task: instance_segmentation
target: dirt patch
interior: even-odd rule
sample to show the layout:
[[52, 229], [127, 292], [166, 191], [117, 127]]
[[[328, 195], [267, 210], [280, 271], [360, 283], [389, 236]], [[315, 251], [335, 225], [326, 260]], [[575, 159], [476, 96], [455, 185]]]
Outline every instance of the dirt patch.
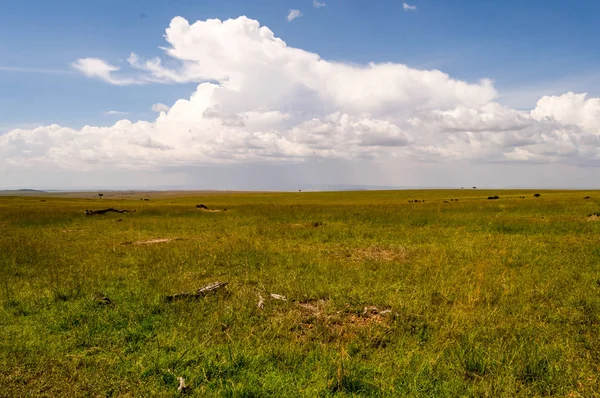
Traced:
[[64, 229], [60, 231], [63, 233], [80, 232], [85, 230], [86, 229], [77, 228], [73, 229]]
[[164, 243], [172, 241], [172, 239], [166, 238], [161, 238], [157, 239], [153, 239], [145, 241], [140, 241], [133, 243], [138, 245], [147, 244], [151, 244]]
[[360, 315], [352, 314], [347, 317], [347, 321], [348, 323], [358, 327], [366, 327], [375, 324], [380, 324], [384, 323], [391, 314], [391, 310], [387, 309], [381, 310], [374, 306], [368, 306], [364, 307], [363, 311]]
[[389, 322], [392, 318], [392, 311], [388, 309], [382, 310], [374, 306], [366, 306], [362, 311], [353, 309], [348, 305], [343, 310], [337, 311], [332, 311], [330, 307], [330, 302], [326, 300], [313, 301], [296, 303], [296, 306], [300, 308], [301, 312], [301, 318], [297, 326], [298, 338], [302, 339], [311, 338], [315, 338], [314, 332], [318, 334], [319, 338], [326, 336], [330, 337], [343, 335], [349, 338], [361, 329], [377, 326], [380, 327], [389, 327]]
[[588, 222], [600, 221], [600, 216], [598, 215], [593, 214], [593, 215], [588, 216], [587, 219]]
[[201, 211], [205, 212], [214, 213], [223, 212], [223, 210], [215, 209], [202, 209]]
[[370, 316], [362, 316], [352, 315], [347, 318], [347, 322], [352, 325], [358, 327], [366, 327], [370, 326], [374, 324], [380, 324], [384, 322], [384, 320], [381, 315], [378, 314]]
[[296, 305], [306, 312], [314, 315], [322, 315], [329, 303], [327, 300], [319, 300], [315, 301], [299, 302]]
[[142, 241], [137, 241], [135, 242], [129, 241], [121, 243], [123, 245], [143, 245], [152, 244], [165, 243], [170, 242], [176, 240], [180, 240], [182, 239], [162, 238], [155, 238], [157, 239], [153, 239]]
[[343, 257], [347, 260], [353, 262], [376, 261], [386, 262], [391, 261], [405, 262], [407, 256], [406, 249], [402, 247], [382, 247], [374, 244], [373, 246], [360, 248], [354, 248], [346, 252]]

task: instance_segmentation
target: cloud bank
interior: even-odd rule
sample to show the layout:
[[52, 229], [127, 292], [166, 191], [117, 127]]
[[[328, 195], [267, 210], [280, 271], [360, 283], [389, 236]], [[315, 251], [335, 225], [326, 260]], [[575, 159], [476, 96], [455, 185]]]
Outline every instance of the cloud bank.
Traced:
[[600, 166], [600, 99], [572, 93], [542, 97], [531, 112], [509, 109], [495, 102], [498, 95], [491, 80], [461, 81], [437, 70], [421, 70], [394, 63], [373, 63], [361, 66], [326, 60], [314, 53], [289, 46], [265, 26], [245, 17], [223, 21], [212, 19], [191, 24], [183, 18], [175, 17], [166, 30], [165, 58], [145, 59], [134, 53], [129, 56], [127, 71], [102, 59], [86, 58], [74, 61], [72, 67], [86, 76], [115, 85], [162, 83], [198, 83], [190, 97], [169, 105], [155, 104], [151, 109], [160, 113], [155, 120], [134, 122], [124, 119], [109, 127], [86, 126], [78, 129], [55, 125], [13, 130], [0, 136], [0, 170], [46, 169], [87, 171], [110, 168], [148, 170], [163, 170], [173, 167], [225, 164], [289, 164], [316, 160], [359, 159], [371, 162], [386, 161], [392, 169], [395, 163], [467, 161], [480, 164], [501, 163], [525, 164], [554, 163], [582, 166]]

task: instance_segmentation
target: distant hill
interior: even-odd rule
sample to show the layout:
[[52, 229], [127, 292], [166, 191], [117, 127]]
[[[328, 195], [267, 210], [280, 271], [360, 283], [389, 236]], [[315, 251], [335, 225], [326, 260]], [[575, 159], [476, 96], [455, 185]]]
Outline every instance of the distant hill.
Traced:
[[48, 192], [40, 190], [30, 189], [19, 189], [15, 190], [0, 190], [0, 196], [15, 196], [30, 195], [34, 195], [47, 194]]

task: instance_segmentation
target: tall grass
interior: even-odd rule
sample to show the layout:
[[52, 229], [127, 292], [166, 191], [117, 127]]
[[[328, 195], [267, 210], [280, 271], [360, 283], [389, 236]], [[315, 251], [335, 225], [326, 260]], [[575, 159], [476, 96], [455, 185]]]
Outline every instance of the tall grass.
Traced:
[[[52, 196], [45, 198], [0, 198], [0, 396], [175, 396], [180, 375], [190, 386], [189, 395], [234, 397], [397, 396], [506, 396], [600, 396], [600, 222], [587, 221], [587, 215], [600, 209], [596, 192], [541, 191], [541, 198], [533, 198], [533, 191], [434, 191], [214, 194], [202, 196], [155, 194], [150, 201], [122, 200], [107, 194], [103, 200]], [[229, 282], [224, 291], [197, 300], [166, 302], [165, 295], [196, 289], [216, 280]], [[110, 207], [137, 209], [135, 213], [84, 216], [82, 210]], [[221, 211], [216, 213], [196, 210], [196, 202]], [[173, 239], [163, 243], [135, 244], [155, 238]], [[270, 298], [270, 292], [287, 296], [287, 302]], [[260, 294], [266, 300], [263, 309], [257, 307]], [[416, 198], [426, 203], [407, 203]], [[500, 200], [485, 199], [497, 194]]]

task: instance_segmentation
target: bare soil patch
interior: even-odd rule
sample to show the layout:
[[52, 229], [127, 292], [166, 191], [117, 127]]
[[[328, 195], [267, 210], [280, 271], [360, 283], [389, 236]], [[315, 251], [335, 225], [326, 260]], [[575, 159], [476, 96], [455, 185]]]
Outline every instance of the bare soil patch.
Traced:
[[149, 244], [164, 243], [172, 241], [172, 239], [168, 238], [159, 238], [157, 239], [153, 239], [144, 241], [140, 241], [133, 243], [139, 245], [145, 244]]
[[391, 261], [397, 261], [402, 262], [406, 261], [407, 256], [406, 249], [402, 247], [384, 247], [377, 245], [360, 248], [353, 248], [344, 253], [341, 253], [346, 260], [353, 262], [376, 261], [388, 262]]
[[154, 239], [146, 240], [142, 241], [130, 242], [132, 241], [123, 242], [122, 245], [143, 245], [152, 244], [165, 243], [177, 240], [181, 240], [181, 238], [174, 239], [170, 238], [156, 238]]
[[288, 225], [291, 227], [294, 228], [299, 228], [308, 226], [308, 224], [300, 223], [293, 223]]
[[374, 306], [367, 306], [361, 311], [354, 310], [348, 307], [340, 311], [331, 311], [329, 300], [320, 300], [316, 301], [300, 302], [295, 305], [301, 309], [301, 317], [297, 326], [298, 338], [305, 339], [312, 335], [313, 331], [322, 330], [327, 330], [330, 335], [343, 335], [351, 336], [359, 329], [372, 327], [376, 326], [387, 327], [389, 322], [392, 318], [392, 311], [388, 309], [380, 309]]
[[587, 221], [589, 222], [600, 221], [600, 216], [593, 214], [595, 215], [591, 215], [587, 217]]
[[322, 315], [329, 303], [327, 300], [319, 300], [315, 301], [299, 302], [296, 305], [306, 312], [310, 313], [314, 315]]

